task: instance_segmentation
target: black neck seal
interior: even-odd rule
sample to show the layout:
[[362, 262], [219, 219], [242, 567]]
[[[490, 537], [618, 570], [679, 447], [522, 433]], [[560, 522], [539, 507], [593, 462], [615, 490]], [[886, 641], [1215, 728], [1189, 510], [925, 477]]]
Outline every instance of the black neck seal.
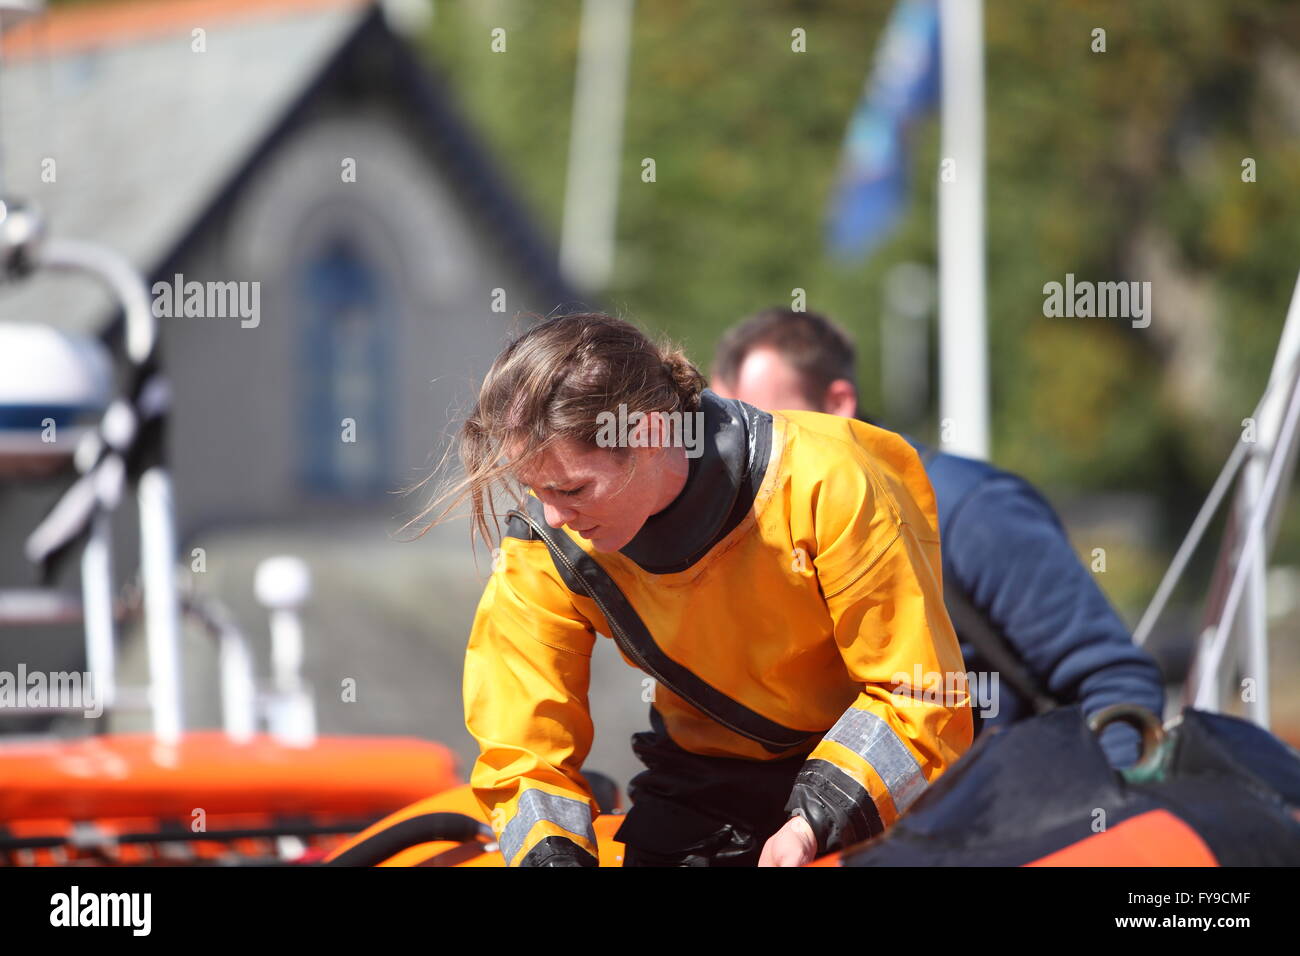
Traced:
[[641, 530], [620, 552], [644, 570], [656, 574], [676, 573], [691, 567], [742, 521], [751, 509], [765, 474], [771, 452], [772, 422], [771, 414], [737, 400], [723, 399], [707, 388], [701, 395], [703, 434], [699, 438], [699, 455], [689, 459], [689, 473], [685, 487], [667, 508], [648, 518]]

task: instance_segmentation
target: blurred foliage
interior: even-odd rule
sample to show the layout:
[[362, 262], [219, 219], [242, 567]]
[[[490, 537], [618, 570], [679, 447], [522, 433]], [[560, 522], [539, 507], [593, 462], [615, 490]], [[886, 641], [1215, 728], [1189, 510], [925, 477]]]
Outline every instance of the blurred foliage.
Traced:
[[[985, 0], [988, 304], [995, 461], [1066, 497], [1105, 491], [1144, 492], [1160, 504], [1166, 549], [1180, 536], [1258, 399], [1273, 358], [1300, 259], [1300, 6], [1288, 0]], [[596, 303], [682, 341], [706, 371], [720, 333], [739, 318], [806, 289], [808, 308], [829, 314], [857, 336], [863, 408], [880, 409], [880, 328], [885, 276], [900, 262], [934, 263], [939, 130], [933, 115], [911, 130], [911, 188], [906, 215], [889, 239], [860, 265], [837, 264], [826, 252], [824, 225], [847, 123], [863, 89], [892, 0], [748, 0], [743, 5], [690, 0], [642, 0], [636, 6], [624, 143], [615, 282]], [[568, 0], [432, 0], [434, 15], [424, 46], [551, 236], [559, 236], [581, 3]], [[1043, 285], [1069, 273], [1081, 281], [1152, 280], [1155, 320], [1143, 331], [1122, 320], [1043, 317]], [[1293, 500], [1283, 524], [1276, 559], [1300, 564], [1300, 502]], [[1109, 588], [1149, 594], [1159, 562], [1134, 558], [1127, 585]], [[936, 439], [934, 398], [910, 423], [920, 438]], [[507, 53], [491, 51], [491, 30], [507, 30]], [[791, 52], [791, 30], [806, 30], [807, 53]], [[1256, 163], [1257, 182], [1243, 183], [1240, 164], [1248, 156]], [[645, 156], [656, 161], [657, 182], [640, 181]], [[1106, 52], [1092, 52], [1095, 28], [1106, 30]]]
[[[986, 0], [988, 293], [995, 460], [1062, 495], [1121, 488], [1158, 497], [1169, 536], [1180, 534], [1255, 405], [1271, 364], [1300, 259], [1300, 10], [1286, 0], [1057, 0]], [[722, 329], [757, 308], [790, 301], [792, 288], [807, 289], [808, 308], [829, 313], [857, 336], [864, 408], [879, 407], [879, 326], [884, 276], [899, 262], [935, 263], [938, 120], [927, 118], [912, 130], [912, 186], [907, 215], [890, 239], [861, 265], [839, 265], [826, 254], [824, 224], [847, 122], [861, 93], [891, 1], [763, 0], [738, 6], [697, 0], [657, 0], [637, 4], [625, 132], [616, 281], [601, 297], [606, 307], [683, 341], [705, 369]], [[438, 0], [428, 47], [551, 232], [560, 229], [580, 0]], [[1139, 331], [1123, 320], [1044, 318], [1043, 284], [1076, 279], [1153, 281], [1154, 327]], [[1300, 522], [1287, 520], [1279, 558], [1300, 561]], [[1168, 275], [1143, 270], [1142, 244], [1164, 248]], [[507, 53], [491, 52], [489, 30], [507, 29]], [[640, 181], [642, 158], [656, 159], [657, 183]], [[807, 30], [807, 53], [791, 52], [793, 28]], [[1188, 300], [1209, 319], [1205, 330], [1178, 304]], [[1257, 182], [1241, 181], [1244, 157], [1256, 161]], [[1106, 30], [1106, 52], [1092, 52], [1093, 29]], [[1190, 378], [1175, 374], [1190, 353]]]

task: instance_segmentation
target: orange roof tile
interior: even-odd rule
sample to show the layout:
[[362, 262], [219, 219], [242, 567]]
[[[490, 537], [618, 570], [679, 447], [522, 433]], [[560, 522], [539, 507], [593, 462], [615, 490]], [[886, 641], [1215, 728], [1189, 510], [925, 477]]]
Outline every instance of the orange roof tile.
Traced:
[[374, 0], [115, 0], [109, 2], [56, 7], [43, 15], [26, 20], [5, 32], [0, 44], [3, 57], [17, 59], [32, 58], [131, 42], [233, 20], [340, 7], [369, 5]]

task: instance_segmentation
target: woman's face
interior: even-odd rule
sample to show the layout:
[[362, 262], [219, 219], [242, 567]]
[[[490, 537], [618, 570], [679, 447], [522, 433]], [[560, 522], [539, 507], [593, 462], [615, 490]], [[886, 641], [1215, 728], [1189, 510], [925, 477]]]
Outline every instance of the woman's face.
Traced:
[[[567, 439], [559, 443], [528, 469], [520, 469], [515, 476], [542, 500], [547, 523], [556, 528], [566, 525], [591, 543], [596, 551], [615, 552], [627, 545], [640, 530], [648, 517], [670, 504], [683, 487], [688, 466], [681, 449], [636, 447], [619, 450], [593, 447]], [[682, 468], [674, 468], [671, 459], [673, 450], [682, 458]]]

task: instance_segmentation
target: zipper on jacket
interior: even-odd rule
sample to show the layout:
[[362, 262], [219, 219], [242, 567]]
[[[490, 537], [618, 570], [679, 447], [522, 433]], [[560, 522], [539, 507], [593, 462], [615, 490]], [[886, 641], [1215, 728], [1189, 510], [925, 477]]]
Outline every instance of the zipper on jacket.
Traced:
[[520, 510], [512, 510], [511, 514], [519, 515], [539, 536], [547, 546], [552, 555], [562, 561], [587, 594], [601, 610], [610, 626], [615, 643], [639, 664], [641, 669], [678, 696], [717, 722], [740, 736], [785, 750], [797, 745], [768, 739], [741, 729], [703, 705], [669, 681], [646, 661], [623, 630], [616, 617], [609, 610], [559, 547], [552, 546], [551, 537], [531, 516]]

